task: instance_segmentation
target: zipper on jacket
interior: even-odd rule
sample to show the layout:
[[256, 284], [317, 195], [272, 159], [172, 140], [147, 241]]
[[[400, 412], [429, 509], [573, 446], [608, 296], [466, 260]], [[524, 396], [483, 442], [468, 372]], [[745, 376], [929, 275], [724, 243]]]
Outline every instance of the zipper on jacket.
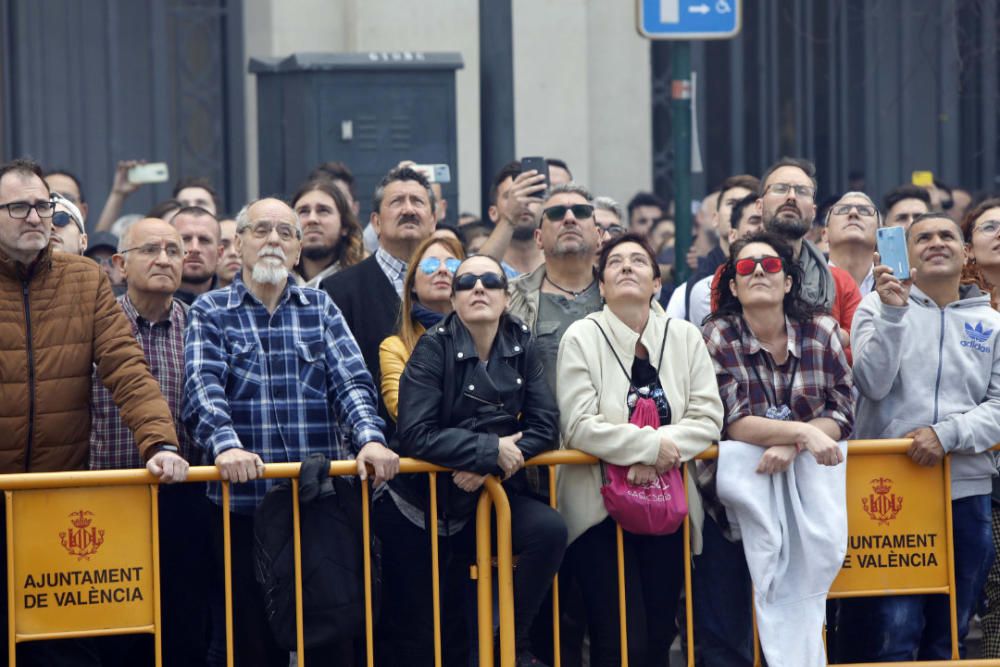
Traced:
[[941, 320], [940, 325], [939, 350], [939, 355], [934, 395], [934, 406], [932, 424], [937, 423], [938, 421], [939, 397], [939, 393], [942, 370], [944, 336], [945, 320], [945, 309], [941, 308], [940, 311]]
[[28, 392], [29, 402], [27, 443], [24, 466], [25, 473], [29, 471], [32, 452], [35, 411], [35, 371], [33, 355], [33, 348], [29, 296], [29, 285], [28, 281], [22, 281], [22, 288], [23, 301], [25, 313], [26, 333], [26, 346], [28, 361]]

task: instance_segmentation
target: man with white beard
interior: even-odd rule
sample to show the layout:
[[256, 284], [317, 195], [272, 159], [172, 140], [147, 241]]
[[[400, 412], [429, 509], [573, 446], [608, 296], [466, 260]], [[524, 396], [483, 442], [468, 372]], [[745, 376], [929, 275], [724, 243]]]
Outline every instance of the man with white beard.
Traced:
[[[253, 513], [272, 482], [261, 478], [266, 463], [302, 461], [317, 451], [337, 460], [355, 458], [360, 479], [367, 479], [366, 464], [372, 464], [376, 485], [392, 478], [399, 469], [398, 456], [387, 448], [376, 406], [376, 389], [357, 345], [332, 300], [324, 291], [300, 286], [288, 278], [299, 259], [302, 233], [297, 214], [286, 204], [278, 199], [262, 199], [249, 204], [238, 214], [235, 243], [244, 265], [229, 287], [201, 295], [189, 311], [185, 340], [185, 379], [183, 417], [197, 443], [205, 450], [231, 488], [232, 602], [241, 612], [233, 618], [237, 665], [288, 665], [288, 653], [279, 648], [267, 623], [262, 592], [253, 575]], [[221, 506], [221, 484], [209, 483], [209, 499]], [[217, 558], [222, 558], [222, 523], [214, 524]], [[315, 657], [337, 649], [327, 645], [308, 650]]]

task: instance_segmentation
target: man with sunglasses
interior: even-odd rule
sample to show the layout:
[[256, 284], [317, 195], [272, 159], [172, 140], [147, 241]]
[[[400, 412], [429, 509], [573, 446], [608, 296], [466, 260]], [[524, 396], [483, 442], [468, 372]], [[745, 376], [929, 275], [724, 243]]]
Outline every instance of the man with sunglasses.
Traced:
[[[23, 159], [0, 165], [0, 302], [8, 305], [0, 315], [0, 330], [3, 336], [0, 364], [4, 381], [0, 386], [0, 427], [5, 435], [0, 448], [0, 474], [86, 469], [90, 445], [90, 379], [94, 365], [129, 427], [146, 468], [164, 481], [184, 480], [188, 464], [177, 454], [178, 442], [168, 406], [114, 297], [107, 277], [93, 262], [67, 253], [54, 253], [50, 241], [55, 206], [39, 165]], [[93, 653], [92, 640], [69, 640], [54, 642], [32, 642], [18, 646], [19, 665], [87, 664]], [[6, 568], [0, 568], [0, 598], [6, 595]], [[6, 604], [0, 611], [0, 623], [6, 623]], [[0, 653], [6, 654], [6, 634], [0, 642]], [[5, 530], [0, 529], [0, 542], [5, 542]]]
[[[366, 464], [372, 464], [377, 485], [398, 473], [398, 456], [386, 447], [382, 419], [377, 415], [377, 391], [357, 345], [337, 307], [324, 291], [296, 285], [292, 272], [300, 257], [302, 232], [298, 216], [283, 200], [264, 199], [250, 203], [237, 215], [236, 245], [244, 264], [229, 287], [203, 294], [190, 309], [185, 337], [185, 378], [183, 419], [224, 480], [239, 482], [231, 486], [231, 530], [234, 606], [243, 612], [235, 616], [236, 665], [288, 665], [288, 654], [278, 646], [268, 625], [262, 592], [253, 575], [253, 514], [273, 482], [261, 478], [266, 464], [303, 461], [316, 451], [336, 460], [355, 458], [361, 480], [367, 479]], [[223, 537], [221, 522], [213, 524], [216, 558], [221, 569]], [[208, 498], [217, 505], [222, 505], [222, 486], [214, 481], [208, 485]]]
[[55, 206], [55, 211], [52, 217], [52, 229], [51, 242], [55, 251], [68, 253], [76, 255], [83, 255], [87, 247], [87, 236], [82, 215], [76, 205], [58, 193], [53, 191], [52, 196]]
[[858, 286], [862, 298], [872, 291], [874, 284], [872, 256], [876, 248], [876, 233], [881, 224], [881, 217], [877, 207], [868, 195], [862, 192], [847, 192], [828, 211], [825, 232], [830, 249], [829, 266], [838, 267], [848, 272]]

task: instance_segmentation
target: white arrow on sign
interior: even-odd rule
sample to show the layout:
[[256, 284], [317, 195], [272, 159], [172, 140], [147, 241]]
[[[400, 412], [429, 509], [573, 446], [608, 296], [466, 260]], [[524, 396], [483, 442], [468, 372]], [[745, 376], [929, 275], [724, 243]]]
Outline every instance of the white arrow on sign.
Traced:
[[710, 12], [710, 7], [705, 4], [700, 5], [693, 5], [688, 8], [689, 13], [699, 13], [704, 15]]

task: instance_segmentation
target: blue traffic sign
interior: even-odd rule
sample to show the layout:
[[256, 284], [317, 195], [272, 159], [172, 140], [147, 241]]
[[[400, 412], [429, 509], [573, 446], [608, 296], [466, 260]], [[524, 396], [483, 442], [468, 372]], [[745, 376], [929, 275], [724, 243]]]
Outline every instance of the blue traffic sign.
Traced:
[[640, 34], [651, 39], [673, 40], [730, 39], [739, 33], [741, 25], [741, 0], [637, 0], [638, 20], [638, 29]]

